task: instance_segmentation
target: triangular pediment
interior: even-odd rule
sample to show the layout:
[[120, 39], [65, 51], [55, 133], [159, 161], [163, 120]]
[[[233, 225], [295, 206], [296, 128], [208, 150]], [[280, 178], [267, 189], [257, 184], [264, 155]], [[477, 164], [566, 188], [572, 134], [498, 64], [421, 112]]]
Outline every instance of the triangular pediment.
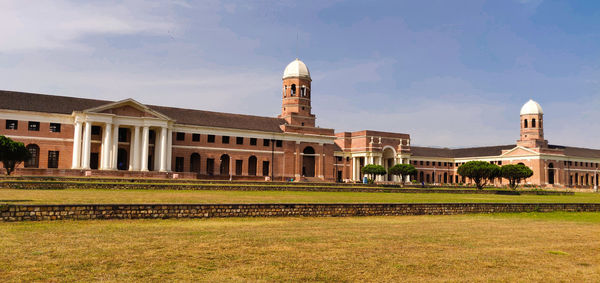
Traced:
[[530, 149], [520, 146], [518, 146], [514, 148], [503, 152], [501, 156], [505, 157], [512, 156], [520, 156], [535, 155], [539, 155], [540, 153]]
[[116, 102], [107, 104], [97, 107], [85, 110], [82, 112], [93, 113], [98, 113], [113, 114], [119, 116], [139, 117], [141, 118], [146, 117], [162, 119], [173, 120], [167, 116], [144, 105], [132, 99], [127, 99], [120, 101]]

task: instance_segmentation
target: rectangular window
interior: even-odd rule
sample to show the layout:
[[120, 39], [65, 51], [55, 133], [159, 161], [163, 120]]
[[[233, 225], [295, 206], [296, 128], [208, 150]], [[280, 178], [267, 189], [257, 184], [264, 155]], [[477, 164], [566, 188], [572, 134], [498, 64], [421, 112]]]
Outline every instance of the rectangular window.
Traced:
[[420, 161], [420, 165], [422, 166], [423, 165], [423, 161]]
[[184, 157], [176, 157], [175, 164], [175, 171], [178, 172], [183, 172], [184, 170]]
[[264, 139], [263, 142], [263, 146], [269, 146], [270, 144], [270, 140], [268, 139]]
[[243, 160], [236, 160], [235, 165], [236, 163], [235, 174], [239, 176], [240, 175], [242, 175], [242, 172]]
[[229, 144], [229, 141], [230, 137], [228, 136], [222, 136], [222, 144]]
[[59, 151], [49, 151], [48, 154], [48, 168], [58, 168], [59, 158]]
[[18, 121], [16, 120], [6, 120], [6, 129], [15, 130], [19, 129], [18, 128]]
[[31, 131], [39, 131], [40, 127], [40, 122], [30, 121], [28, 124], [28, 130]]
[[250, 138], [250, 145], [255, 146], [257, 145], [257, 138]]
[[214, 143], [215, 141], [215, 135], [208, 135], [207, 138], [207, 142], [210, 143]]
[[185, 139], [185, 133], [183, 132], [177, 132], [176, 135], [176, 140], [179, 141], [184, 141]]
[[502, 161], [498, 161], [498, 165], [502, 165]]
[[429, 166], [430, 164], [429, 160], [428, 162], [427, 160], [426, 165]]
[[263, 161], [262, 174], [264, 176], [269, 176], [269, 161]]
[[236, 144], [241, 145], [243, 145], [244, 139], [243, 137], [237, 137], [236, 140]]
[[50, 123], [50, 132], [61, 132], [61, 124], [59, 123]]
[[282, 147], [282, 140], [276, 140], [276, 147]]
[[127, 128], [119, 128], [118, 131], [118, 142], [127, 142]]
[[195, 142], [199, 142], [200, 140], [200, 134], [192, 134], [192, 141]]
[[210, 158], [208, 158], [207, 161], [207, 168], [206, 166], [207, 173], [210, 177], [211, 176], [214, 174], [214, 159]]
[[101, 127], [99, 126], [94, 126], [94, 124], [91, 128], [91, 134], [94, 135], [100, 135], [101, 133]]
[[438, 162], [438, 166], [441, 166], [441, 162]]

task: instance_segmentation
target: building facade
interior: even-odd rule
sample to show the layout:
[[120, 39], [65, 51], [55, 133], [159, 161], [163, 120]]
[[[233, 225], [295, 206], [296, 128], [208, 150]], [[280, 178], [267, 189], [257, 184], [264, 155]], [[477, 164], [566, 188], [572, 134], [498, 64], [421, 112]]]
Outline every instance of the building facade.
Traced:
[[[457, 167], [470, 160], [488, 161], [499, 165], [517, 163], [522, 163], [533, 169], [534, 175], [526, 181], [533, 185], [590, 187], [597, 184], [600, 159], [600, 150], [551, 145], [544, 139], [543, 122], [543, 110], [539, 104], [531, 100], [524, 105], [520, 114], [520, 139], [513, 145], [453, 149], [411, 146], [409, 134], [365, 130], [356, 132], [336, 132], [332, 129], [318, 127], [311, 105], [312, 93], [310, 72], [303, 62], [296, 59], [285, 68], [282, 80], [282, 99], [281, 114], [277, 117], [262, 117], [142, 104], [132, 99], [108, 101], [8, 91], [0, 91], [0, 134], [24, 143], [33, 156], [20, 167], [15, 173], [25, 175], [104, 176], [219, 179], [320, 181], [358, 181], [362, 179], [361, 168], [368, 164], [381, 164], [387, 169], [399, 163], [412, 163], [419, 172], [416, 177], [417, 182], [448, 184], [469, 182], [456, 174]], [[408, 182], [396, 176], [380, 176], [378, 182]]]

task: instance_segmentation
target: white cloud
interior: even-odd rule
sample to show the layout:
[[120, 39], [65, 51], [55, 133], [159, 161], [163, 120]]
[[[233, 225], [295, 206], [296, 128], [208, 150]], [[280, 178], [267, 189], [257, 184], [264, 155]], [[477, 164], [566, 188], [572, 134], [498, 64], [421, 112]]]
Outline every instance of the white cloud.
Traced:
[[166, 17], [156, 15], [156, 11], [161, 11], [162, 5], [156, 3], [132, 1], [119, 2], [107, 1], [94, 2], [94, 4], [63, 0], [51, 1], [46, 0], [32, 1], [9, 0], [0, 2], [0, 10], [3, 14], [0, 18], [0, 53], [29, 51], [44, 49], [65, 49], [82, 48], [86, 47], [77, 41], [88, 35], [100, 34], [105, 35], [122, 35], [139, 33], [154, 34], [167, 34], [177, 26]]

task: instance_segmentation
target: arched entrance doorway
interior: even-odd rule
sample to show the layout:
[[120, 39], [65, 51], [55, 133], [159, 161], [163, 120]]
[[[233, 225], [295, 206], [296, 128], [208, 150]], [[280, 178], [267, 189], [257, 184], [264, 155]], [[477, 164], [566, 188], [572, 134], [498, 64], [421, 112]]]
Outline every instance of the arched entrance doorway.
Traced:
[[312, 147], [308, 146], [303, 151], [302, 175], [306, 177], [314, 177], [315, 175], [315, 151]]
[[553, 185], [555, 182], [555, 175], [553, 163], [549, 163], [548, 168], [548, 184]]
[[[390, 147], [385, 147], [382, 153], [382, 160], [383, 165], [386, 170], [386, 171], [390, 168], [394, 166], [395, 162], [395, 151]], [[387, 181], [392, 181], [393, 177], [392, 175], [386, 173], [385, 177]]]
[[230, 157], [226, 154], [223, 154], [220, 158], [220, 175], [229, 175], [229, 170], [230, 164], [229, 166], [230, 161]]
[[117, 169], [120, 170], [127, 170], [128, 168], [128, 155], [127, 150], [123, 149], [124, 148], [120, 148], [118, 149], [117, 158]]
[[190, 172], [193, 172], [198, 174], [200, 173], [200, 169], [201, 159], [199, 154], [197, 153], [192, 153], [190, 157]]

